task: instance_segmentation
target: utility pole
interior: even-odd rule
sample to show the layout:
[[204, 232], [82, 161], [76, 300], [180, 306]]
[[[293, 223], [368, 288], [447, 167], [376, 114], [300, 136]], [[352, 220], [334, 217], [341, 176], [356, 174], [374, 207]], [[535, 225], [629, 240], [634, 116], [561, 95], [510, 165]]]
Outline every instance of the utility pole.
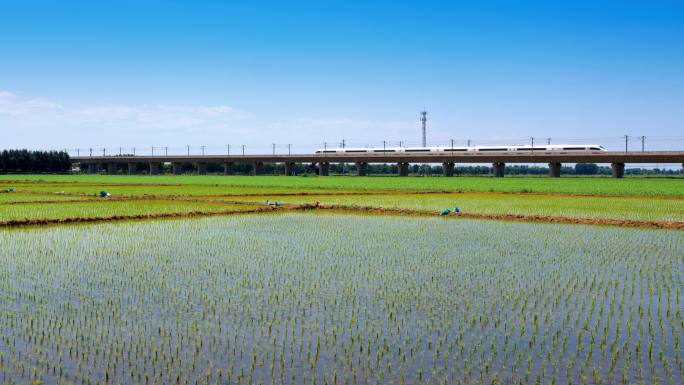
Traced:
[[645, 139], [646, 137], [642, 135], [641, 138], [641, 149], [643, 153], [645, 150]]
[[168, 146], [165, 146], [165, 156], [168, 156]]
[[467, 147], [470, 147], [471, 145], [471, 141], [469, 138], [467, 141]]
[[187, 155], [189, 158], [190, 154], [190, 146], [188, 145], [186, 145], [187, 149]]
[[531, 137], [531, 150], [533, 154], [534, 152], [534, 137]]
[[341, 143], [341, 147], [344, 149], [346, 144], [345, 141], [345, 139], [343, 138]]
[[625, 152], [628, 152], [628, 140], [629, 136], [628, 135], [624, 135], [625, 143]]
[[274, 143], [272, 143], [272, 155], [275, 155], [275, 150], [276, 144]]
[[386, 151], [386, 142], [387, 141], [383, 140], [383, 155]]
[[244, 158], [245, 152], [245, 146], [243, 143], [242, 148], [242, 155]]
[[102, 149], [103, 153], [103, 157], [106, 156], [106, 148], [104, 148]]
[[122, 149], [123, 148], [119, 147], [119, 156], [122, 156]]
[[550, 145], [551, 143], [551, 138], [547, 138], [547, 145]]
[[136, 149], [134, 146], [133, 148], [133, 155], [134, 157], [136, 153]]
[[80, 156], [80, 149], [77, 148], [76, 150], [77, 154], [77, 156]]
[[203, 145], [201, 146], [202, 156], [206, 155], [205, 154], [205, 146]]
[[288, 155], [291, 155], [291, 144], [288, 144]]
[[426, 112], [425, 110], [421, 112], [422, 133], [422, 145], [423, 147], [427, 147], [426, 136], [426, 130], [427, 114], [427, 110]]
[[453, 156], [454, 146], [454, 139], [451, 139], [451, 153]]
[[92, 157], [92, 153], [93, 149], [91, 148], [89, 149], [90, 153], [90, 157]]
[[226, 145], [227, 151], [227, 156], [230, 156], [230, 145], [228, 145], [230, 144]]
[[151, 155], [154, 156], [154, 146], [152, 146], [151, 149]]

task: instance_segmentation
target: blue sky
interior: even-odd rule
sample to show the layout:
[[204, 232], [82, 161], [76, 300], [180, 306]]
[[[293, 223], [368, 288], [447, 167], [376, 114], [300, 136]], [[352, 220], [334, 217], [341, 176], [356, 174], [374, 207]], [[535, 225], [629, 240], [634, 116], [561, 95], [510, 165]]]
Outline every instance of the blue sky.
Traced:
[[425, 106], [429, 112], [428, 142], [435, 143], [471, 139], [484, 143], [552, 137], [555, 141], [588, 140], [618, 147], [620, 135], [647, 136], [650, 147], [684, 146], [684, 1], [385, 1], [239, 2], [217, 1], [52, 1], [0, 1], [0, 126], [2, 147], [59, 148], [137, 146], [215, 146], [246, 144], [255, 149], [290, 143], [303, 150], [346, 139], [350, 144], [377, 144], [383, 141], [417, 143], [420, 139], [419, 111]]

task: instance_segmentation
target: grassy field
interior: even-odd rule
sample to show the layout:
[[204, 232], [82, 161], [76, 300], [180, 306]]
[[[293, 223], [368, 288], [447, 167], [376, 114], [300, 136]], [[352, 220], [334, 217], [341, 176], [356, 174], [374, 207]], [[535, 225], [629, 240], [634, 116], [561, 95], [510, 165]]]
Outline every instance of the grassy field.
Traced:
[[[468, 191], [483, 192], [518, 192], [615, 195], [684, 196], [684, 178], [631, 178], [617, 179], [605, 177], [585, 178], [510, 177], [503, 178], [481, 177], [456, 177], [452, 178], [434, 177], [301, 177], [269, 176], [250, 177], [246, 176], [120, 176], [98, 175], [1, 175], [0, 184], [17, 184], [21, 181], [83, 183], [99, 185], [106, 184], [160, 184], [178, 186], [179, 191], [188, 191], [179, 186], [192, 186], [197, 193], [211, 193], [226, 187], [242, 191], [270, 189], [276, 190], [281, 189], [296, 191], [335, 190], [365, 191], [374, 190]], [[169, 188], [166, 192], [171, 192], [174, 188]]]
[[390, 384], [679, 384], [684, 372], [681, 352], [684, 233], [676, 231], [473, 220], [444, 221], [440, 218], [412, 218], [288, 213], [280, 214], [0, 230], [0, 383], [44, 384]]
[[[464, 213], [494, 215], [577, 218], [684, 223], [684, 179], [646, 179], [628, 178], [619, 180], [606, 178], [469, 178], [327, 177], [290, 177], [268, 176], [255, 177], [235, 176], [115, 176], [93, 175], [5, 175], [0, 177], [0, 191], [7, 191], [10, 187], [15, 191], [0, 193], [0, 223], [25, 220], [71, 218], [95, 218], [200, 212], [208, 213], [263, 206], [265, 200], [278, 201], [287, 206], [318, 203], [325, 205], [354, 206], [434, 212], [457, 207]], [[109, 191], [111, 198], [97, 198], [99, 191]]]

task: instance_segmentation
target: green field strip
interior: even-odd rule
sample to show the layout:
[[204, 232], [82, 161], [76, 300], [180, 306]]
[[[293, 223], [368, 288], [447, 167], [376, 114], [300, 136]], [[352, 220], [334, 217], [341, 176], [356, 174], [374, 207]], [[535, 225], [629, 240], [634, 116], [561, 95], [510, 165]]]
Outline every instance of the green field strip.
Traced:
[[[268, 198], [272, 201], [277, 200], [284, 204], [316, 203], [346, 205], [440, 211], [446, 208], [453, 210], [456, 206], [463, 212], [490, 214], [558, 216], [585, 218], [604, 218], [649, 221], [684, 221], [684, 199], [656, 199], [625, 197], [599, 197], [522, 194], [497, 194], [457, 193], [455, 194], [406, 194], [339, 196], [281, 196], [275, 195]], [[246, 198], [244, 199], [258, 204], [261, 200]]]
[[[487, 192], [519, 192], [618, 195], [653, 195], [684, 196], [684, 178], [677, 177], [667, 178], [628, 178], [618, 179], [607, 177], [564, 177], [558, 178], [536, 177], [507, 177], [503, 178], [481, 177], [455, 177], [451, 178], [437, 177], [343, 177], [339, 176], [323, 177], [249, 176], [144, 176], [88, 175], [3, 175], [0, 179], [0, 184], [18, 183], [23, 180], [35, 182], [63, 182], [133, 184], [162, 184], [195, 186], [193, 189], [211, 191], [226, 186], [241, 192], [281, 189], [304, 191], [323, 190], [346, 190], [353, 191], [376, 190], [457, 190]], [[45, 187], [49, 190], [56, 190], [56, 187]], [[170, 186], [155, 186], [161, 188]]]
[[165, 213], [179, 213], [196, 211], [207, 212], [218, 212], [228, 210], [246, 210], [259, 205], [234, 204], [211, 202], [198, 202], [151, 200], [124, 200], [120, 201], [114, 200], [109, 201], [100, 200], [71, 204], [30, 204], [0, 205], [0, 221], [24, 220], [31, 219], [80, 218], [141, 215]]

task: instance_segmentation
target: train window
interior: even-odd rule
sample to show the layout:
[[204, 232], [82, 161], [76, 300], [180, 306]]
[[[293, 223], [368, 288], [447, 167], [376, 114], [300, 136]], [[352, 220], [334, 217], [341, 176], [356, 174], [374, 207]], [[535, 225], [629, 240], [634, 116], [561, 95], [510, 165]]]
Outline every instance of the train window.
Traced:
[[334, 150], [327, 150], [322, 152], [326, 153], [335, 153], [338, 151]]
[[481, 148], [477, 150], [480, 151], [507, 151], [507, 148]]
[[405, 152], [428, 152], [431, 150], [427, 149], [406, 149]]
[[590, 147], [590, 150], [600, 150], [600, 148], [596, 147]]
[[365, 150], [347, 150], [344, 152], [351, 153], [365, 153], [369, 151]]
[[583, 150], [586, 148], [582, 147], [564, 147], [563, 150]]
[[378, 149], [374, 150], [374, 152], [395, 152], [395, 150], [387, 149]]

